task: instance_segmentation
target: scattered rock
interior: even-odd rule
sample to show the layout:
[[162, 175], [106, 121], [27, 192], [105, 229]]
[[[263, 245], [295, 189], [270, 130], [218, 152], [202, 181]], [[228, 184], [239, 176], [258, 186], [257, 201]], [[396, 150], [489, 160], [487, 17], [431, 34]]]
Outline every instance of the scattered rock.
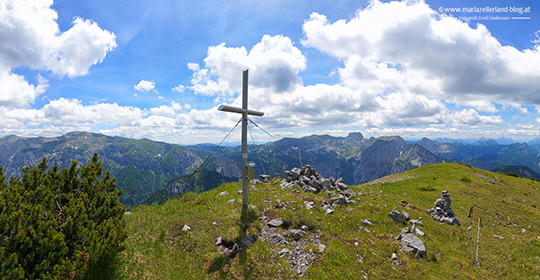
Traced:
[[406, 233], [408, 234], [400, 235], [398, 236], [398, 240], [401, 241], [401, 248], [405, 251], [412, 252], [415, 254], [416, 258], [420, 258], [424, 255], [426, 254], [426, 249], [424, 244], [422, 240], [421, 240], [413, 234], [411, 233]]
[[274, 219], [268, 222], [267, 225], [271, 226], [272, 227], [279, 227], [283, 225], [283, 220], [280, 218], [276, 218], [278, 219]]
[[302, 230], [294, 229], [290, 229], [289, 232], [290, 236], [296, 241], [297, 241], [303, 237], [305, 236], [306, 232]]
[[392, 252], [391, 259], [392, 260], [397, 260], [397, 256], [395, 252], [393, 254]]
[[411, 218], [410, 217], [409, 213], [403, 211], [402, 214], [405, 221], [407, 221]]
[[325, 211], [325, 214], [331, 214], [336, 211], [335, 210], [335, 209], [330, 206], [327, 206], [326, 209], [323, 207], [323, 208]]
[[223, 242], [222, 238], [220, 235], [216, 240], [215, 245], [218, 246], [222, 244]]
[[229, 192], [225, 191], [222, 192], [218, 194], [221, 196], [228, 195], [229, 195]]
[[123, 214], [127, 216], [131, 215], [133, 214], [129, 211], [127, 211]]
[[365, 219], [363, 220], [363, 224], [367, 226], [371, 226], [372, 224], [369, 220]]
[[405, 219], [402, 213], [396, 210], [392, 210], [388, 215], [389, 216], [397, 222], [402, 223], [406, 223]]
[[313, 208], [314, 202], [312, 201], [304, 201], [305, 206], [307, 210], [309, 210]]
[[191, 226], [190, 228], [187, 224], [185, 224], [182, 229], [182, 231], [186, 231], [191, 230]]
[[254, 240], [251, 239], [246, 236], [246, 237], [241, 240], [240, 243], [242, 246], [248, 248], [246, 247], [251, 247]]
[[444, 222], [450, 225], [456, 224], [459, 226], [460, 224], [450, 206], [451, 202], [448, 191], [444, 190], [441, 195], [441, 197], [436, 200], [434, 204], [435, 204], [433, 208], [427, 210], [427, 214], [437, 221]]
[[321, 243], [317, 246], [319, 247], [319, 252], [321, 253], [325, 250], [326, 246], [326, 245]]
[[235, 199], [231, 199], [227, 201], [227, 203], [234, 204], [236, 200]]
[[270, 181], [271, 177], [272, 176], [268, 175], [264, 174], [265, 175], [259, 175], [259, 177], [262, 181], [264, 183], [268, 183]]
[[291, 250], [287, 248], [283, 248], [283, 249], [278, 252], [278, 253], [280, 257], [284, 257], [288, 255], [289, 253], [290, 255]]
[[307, 231], [308, 230], [308, 226], [304, 225], [302, 225], [301, 228], [301, 230]]
[[253, 179], [248, 182], [251, 184], [253, 184], [258, 185], [263, 183], [261, 180], [257, 179]]
[[365, 228], [362, 226], [360, 226], [359, 229], [363, 230], [369, 233], [371, 232], [369, 229]]
[[288, 245], [288, 242], [285, 237], [278, 233], [277, 233], [270, 235], [267, 239], [268, 242], [279, 246], [284, 246]]
[[335, 210], [330, 204], [328, 201], [324, 201], [322, 202], [323, 206], [323, 210], [324, 210], [326, 214], [332, 214]]
[[411, 224], [413, 225], [424, 226], [422, 222], [420, 221], [421, 217], [419, 220], [410, 220]]
[[423, 231], [417, 228], [416, 227], [413, 233], [417, 234], [421, 236], [424, 236], [425, 234]]
[[488, 181], [493, 184], [497, 184], [497, 185], [501, 183], [497, 181], [482, 174], [475, 173], [476, 176], [483, 179]]
[[494, 238], [497, 238], [502, 240], [503, 238], [504, 240], [504, 237], [497, 235], [493, 235]]

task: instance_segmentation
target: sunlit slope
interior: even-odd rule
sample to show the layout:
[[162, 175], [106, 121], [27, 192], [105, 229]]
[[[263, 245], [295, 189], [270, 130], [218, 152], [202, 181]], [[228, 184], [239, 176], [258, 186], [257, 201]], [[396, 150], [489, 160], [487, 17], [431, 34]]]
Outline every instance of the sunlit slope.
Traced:
[[[356, 204], [337, 206], [334, 214], [326, 214], [322, 208], [322, 200], [330, 200], [327, 194], [314, 194], [281, 189], [278, 184], [258, 185], [250, 193], [250, 203], [254, 206], [242, 214], [240, 184], [226, 184], [202, 194], [189, 194], [160, 206], [145, 206], [134, 208], [127, 218], [129, 237], [123, 258], [125, 279], [289, 279], [297, 276], [286, 257], [279, 256], [278, 252], [285, 248], [294, 249], [295, 240], [287, 236], [288, 245], [278, 246], [259, 239], [231, 258], [224, 255], [214, 243], [219, 236], [229, 245], [240, 242], [247, 235], [259, 237], [267, 224], [260, 221], [281, 217], [285, 224], [279, 229], [285, 237], [288, 230], [307, 226], [306, 235], [297, 242], [312, 240], [318, 236], [326, 247], [321, 251], [319, 247], [307, 244], [303, 249], [314, 253], [304, 277], [308, 279], [451, 279], [531, 279], [540, 274], [540, 211], [537, 205], [540, 200], [540, 183], [529, 179], [513, 177], [456, 164], [437, 164], [382, 178], [373, 183], [349, 187], [357, 193]], [[401, 251], [396, 237], [405, 225], [397, 223], [387, 216], [392, 209], [408, 212], [413, 220], [422, 217], [424, 236], [419, 236], [425, 243], [427, 254], [423, 259], [415, 259], [413, 254]], [[453, 208], [462, 226], [450, 226], [435, 221], [425, 213], [440, 195], [442, 190], [449, 190]], [[481, 218], [479, 253], [480, 268], [474, 268], [478, 217]], [[473, 239], [470, 243], [469, 219], [466, 213], [474, 206]], [[314, 201], [314, 208], [307, 210], [304, 201]], [[390, 260], [394, 251], [398, 257], [397, 261]], [[368, 219], [373, 225], [364, 225], [363, 219]], [[183, 232], [184, 225], [192, 228]], [[218, 195], [226, 190], [230, 194]]]

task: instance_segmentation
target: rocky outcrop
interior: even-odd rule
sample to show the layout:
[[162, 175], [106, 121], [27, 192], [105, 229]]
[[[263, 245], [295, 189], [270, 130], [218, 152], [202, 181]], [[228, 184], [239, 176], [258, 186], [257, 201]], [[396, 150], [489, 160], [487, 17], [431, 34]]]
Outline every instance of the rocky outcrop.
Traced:
[[446, 223], [450, 225], [456, 224], [460, 226], [460, 224], [454, 213], [451, 208], [451, 200], [448, 191], [444, 190], [439, 198], [435, 202], [433, 208], [427, 210], [427, 214], [431, 216], [435, 220]]
[[396, 222], [406, 224], [409, 218], [410, 217], [408, 213], [404, 212], [400, 212], [396, 210], [392, 210], [388, 215], [390, 217]]

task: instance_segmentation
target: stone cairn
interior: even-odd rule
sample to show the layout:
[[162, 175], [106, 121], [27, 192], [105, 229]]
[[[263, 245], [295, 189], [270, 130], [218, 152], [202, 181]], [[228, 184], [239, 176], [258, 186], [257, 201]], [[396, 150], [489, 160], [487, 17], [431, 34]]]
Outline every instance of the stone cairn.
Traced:
[[313, 193], [326, 192], [331, 198], [331, 202], [323, 201], [323, 208], [327, 214], [333, 214], [335, 205], [356, 204], [358, 203], [350, 198], [356, 196], [356, 193], [352, 190], [348, 189], [348, 187], [344, 182], [343, 177], [336, 180], [331, 176], [328, 180], [318, 173], [317, 173], [315, 168], [309, 165], [305, 165], [301, 169], [296, 167], [289, 171], [285, 171], [286, 178], [281, 182], [280, 186], [283, 190], [298, 187], [304, 191]]
[[438, 221], [447, 223], [447, 224], [451, 225], [455, 224], [460, 225], [460, 224], [450, 206], [451, 204], [451, 200], [448, 191], [444, 190], [441, 195], [441, 197], [436, 200], [433, 208], [427, 210], [427, 214], [431, 216], [434, 219]]

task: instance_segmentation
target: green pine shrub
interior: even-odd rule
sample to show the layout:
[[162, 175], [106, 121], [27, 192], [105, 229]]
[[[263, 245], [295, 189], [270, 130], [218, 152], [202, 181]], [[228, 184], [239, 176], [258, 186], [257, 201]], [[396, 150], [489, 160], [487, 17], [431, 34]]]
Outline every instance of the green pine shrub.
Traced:
[[473, 181], [469, 178], [467, 177], [463, 177], [459, 180], [466, 183], [470, 183]]
[[435, 191], [435, 188], [430, 185], [425, 185], [423, 186], [422, 186], [418, 189], [421, 191]]
[[23, 178], [11, 177], [8, 183], [0, 165], [0, 258], [3, 262], [0, 266], [0, 279], [87, 279], [112, 277], [115, 266], [115, 259], [119, 252], [123, 250], [127, 235], [124, 217], [125, 207], [118, 201], [122, 191], [116, 189], [115, 178], [111, 178], [109, 171], [103, 174], [103, 166], [96, 153], [88, 164], [80, 166], [78, 162], [73, 161], [69, 169], [65, 168], [59, 171], [56, 165], [49, 169], [45, 158], [38, 166], [23, 168]]

